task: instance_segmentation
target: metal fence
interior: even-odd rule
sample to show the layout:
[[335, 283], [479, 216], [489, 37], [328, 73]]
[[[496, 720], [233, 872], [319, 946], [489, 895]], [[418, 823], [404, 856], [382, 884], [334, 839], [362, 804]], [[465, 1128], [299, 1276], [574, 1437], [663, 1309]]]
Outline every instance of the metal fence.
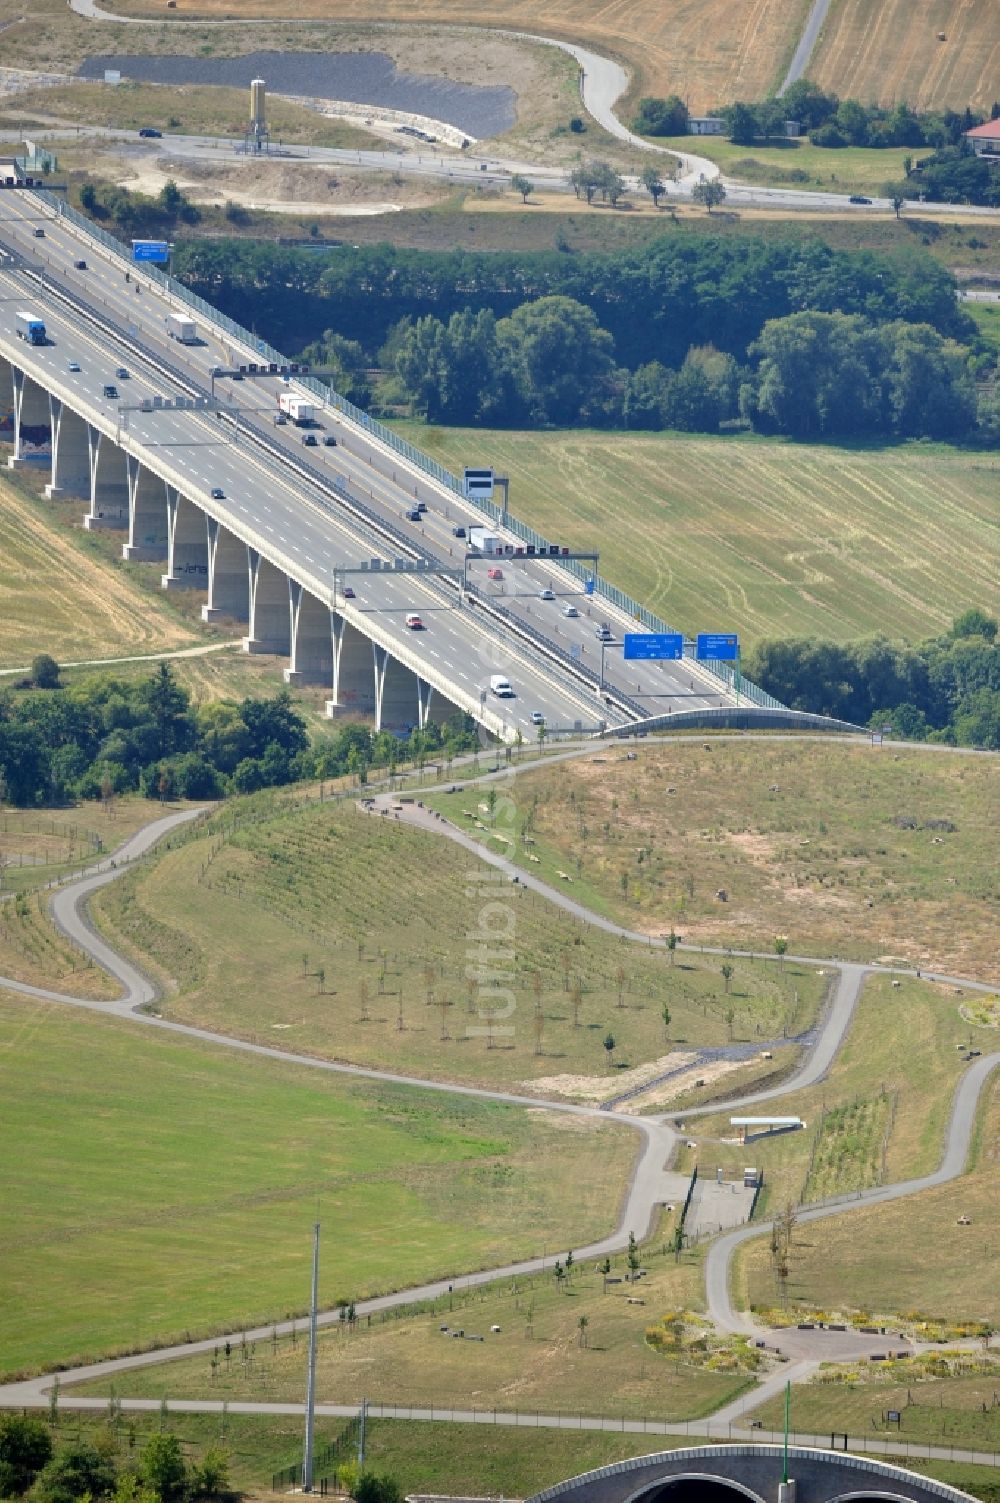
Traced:
[[[296, 378], [307, 389], [438, 484], [460, 496], [464, 494], [463, 484], [453, 473], [382, 423], [318, 380], [309, 376]], [[288, 364], [288, 358], [180, 283], [149, 263], [143, 263], [142, 273], [166, 293], [195, 310], [201, 318], [253, 350], [269, 363]], [[552, 560], [582, 581], [593, 580], [594, 594], [618, 608], [651, 632], [666, 633], [674, 629], [618, 587], [583, 566], [579, 560]], [[70, 206], [61, 196], [40, 191], [58, 214], [98, 240], [107, 251], [121, 260], [124, 268], [133, 268], [126, 246]], [[501, 524], [524, 543], [548, 553], [549, 542], [527, 525], [492, 502], [477, 498], [474, 506], [495, 524]], [[747, 678], [741, 678], [738, 691], [752, 703], [763, 708], [783, 708], [780, 702]], [[725, 663], [702, 663], [703, 667], [718, 679], [728, 693], [735, 693], [735, 670]], [[685, 643], [685, 656], [694, 657], [694, 643]]]

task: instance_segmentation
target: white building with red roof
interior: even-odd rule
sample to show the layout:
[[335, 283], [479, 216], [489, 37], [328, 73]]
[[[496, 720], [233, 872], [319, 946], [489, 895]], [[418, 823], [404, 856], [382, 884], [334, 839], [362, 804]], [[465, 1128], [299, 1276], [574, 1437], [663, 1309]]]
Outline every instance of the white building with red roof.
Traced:
[[977, 155], [1000, 157], [1000, 119], [996, 119], [973, 128], [963, 133], [963, 138], [968, 141]]

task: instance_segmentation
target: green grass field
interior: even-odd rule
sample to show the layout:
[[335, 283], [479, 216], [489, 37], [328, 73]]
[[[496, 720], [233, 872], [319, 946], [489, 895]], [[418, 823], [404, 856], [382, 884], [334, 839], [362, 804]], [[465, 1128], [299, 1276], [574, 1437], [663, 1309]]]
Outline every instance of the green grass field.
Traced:
[[[603, 1279], [591, 1264], [577, 1266], [562, 1289], [548, 1273], [437, 1301], [432, 1307], [365, 1325], [352, 1333], [338, 1330], [322, 1333], [317, 1358], [317, 1401], [353, 1404], [363, 1393], [371, 1402], [491, 1410], [679, 1419], [705, 1416], [746, 1388], [753, 1379], [721, 1355], [710, 1366], [659, 1354], [645, 1340], [646, 1331], [669, 1310], [697, 1311], [703, 1303], [700, 1251], [685, 1252], [678, 1263], [667, 1247], [674, 1220], [666, 1216], [654, 1242], [644, 1250], [645, 1276], [638, 1287], [618, 1282], [603, 1292]], [[131, 1373], [117, 1382], [117, 1392], [132, 1397], [167, 1396], [173, 1400], [210, 1396], [218, 1399], [278, 1402], [297, 1398], [304, 1388], [305, 1344], [284, 1339], [259, 1347], [251, 1368], [235, 1350], [231, 1359], [193, 1358]], [[80, 1385], [80, 1393], [107, 1393], [106, 1381]], [[697, 1340], [701, 1328], [689, 1312], [686, 1339]], [[482, 1342], [451, 1338], [454, 1329], [485, 1336]], [[615, 1277], [626, 1272], [624, 1256], [611, 1260]], [[578, 1321], [587, 1317], [583, 1343]]]
[[[634, 762], [613, 748], [518, 776], [513, 789], [517, 807], [515, 857], [550, 879], [560, 869], [574, 876], [574, 894], [636, 929], [660, 935], [672, 926], [690, 942], [770, 951], [774, 936], [787, 936], [789, 952], [866, 959], [897, 956], [919, 967], [998, 982], [994, 905], [998, 894], [990, 855], [996, 771], [990, 758], [931, 750], [860, 745], [833, 740], [759, 741], [689, 739], [641, 746]], [[434, 802], [466, 827], [464, 796], [434, 795]], [[524, 848], [522, 836], [527, 817], [534, 846]], [[940, 831], [927, 823], [936, 819], [954, 826]]]
[[[525, 889], [473, 884], [484, 871], [448, 841], [340, 806], [328, 804], [275, 814], [230, 831], [243, 806], [229, 807], [204, 832], [98, 895], [93, 909], [109, 934], [125, 938], [168, 984], [164, 1009], [172, 1018], [359, 1063], [403, 1068], [436, 1079], [526, 1087], [599, 1101], [630, 1084], [626, 1070], [663, 1057], [684, 1044], [727, 1041], [729, 1010], [739, 1037], [769, 1039], [806, 1028], [824, 992], [825, 978], [797, 968], [740, 971], [727, 997], [716, 958], [669, 971], [664, 957], [582, 925]], [[486, 1022], [490, 989], [480, 990], [475, 960], [483, 943], [492, 954], [489, 926], [502, 923], [510, 938], [512, 1010], [498, 1019], [492, 1049]], [[617, 1041], [612, 1062], [602, 1044], [610, 1029]], [[672, 1013], [669, 1035], [661, 1018], [664, 1002]], [[509, 963], [497, 958], [496, 968], [506, 977]]]
[[[580, 1240], [612, 1226], [634, 1148], [634, 1135], [612, 1125], [552, 1124], [541, 1114], [321, 1076], [306, 1070], [142, 1031], [133, 1025], [0, 994], [0, 1058], [8, 1151], [0, 1168], [0, 1196], [6, 1209], [0, 1238], [6, 1293], [0, 1325], [3, 1372], [13, 1373], [280, 1318], [307, 1306], [312, 1223], [318, 1216], [327, 1231], [320, 1292], [324, 1305], [541, 1250], [546, 1238]], [[564, 1173], [549, 1174], [557, 1155]]]
[[466, 431], [403, 424], [401, 431], [454, 471], [487, 455], [496, 470], [511, 477], [511, 510], [543, 534], [578, 549], [599, 548], [602, 574], [681, 630], [739, 630], [745, 648], [766, 636], [806, 635], [846, 640], [877, 631], [914, 640], [943, 629], [960, 610], [975, 603], [996, 614], [1000, 598], [994, 560], [1000, 548], [994, 499], [1000, 476], [998, 457], [923, 444], [883, 449], [858, 450], [756, 439], [637, 433]]
[[995, 354], [1000, 354], [1000, 304], [987, 304], [965, 301], [962, 308], [975, 320], [981, 336], [990, 346]]
[[657, 144], [678, 151], [693, 151], [717, 163], [725, 175], [738, 181], [767, 186], [796, 186], [803, 189], [880, 196], [885, 183], [899, 181], [904, 177], [903, 158], [914, 153], [901, 148], [872, 149], [864, 148], [829, 149], [812, 145], [807, 136], [768, 144], [736, 145], [725, 138], [684, 136], [657, 140]]

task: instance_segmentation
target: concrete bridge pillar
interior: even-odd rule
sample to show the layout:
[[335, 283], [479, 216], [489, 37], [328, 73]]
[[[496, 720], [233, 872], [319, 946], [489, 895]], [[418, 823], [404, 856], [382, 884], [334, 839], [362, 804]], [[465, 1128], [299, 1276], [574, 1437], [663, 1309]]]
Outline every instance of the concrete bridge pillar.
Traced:
[[284, 670], [285, 682], [293, 685], [309, 682], [332, 683], [334, 658], [332, 614], [330, 608], [308, 592], [296, 581], [289, 579], [290, 626], [291, 640], [290, 666]]
[[124, 529], [128, 526], [129, 506], [129, 491], [125, 452], [121, 447], [94, 427], [88, 425], [91, 480], [90, 489], [90, 510], [84, 518], [85, 529], [92, 530], [106, 528]]
[[352, 710], [361, 713], [373, 713], [376, 707], [370, 640], [338, 613], [331, 610], [333, 657], [333, 695], [326, 705], [326, 714], [332, 718], [339, 712]]
[[132, 455], [126, 455], [126, 462], [129, 492], [129, 540], [122, 548], [123, 558], [129, 561], [151, 561], [169, 557], [168, 497], [166, 483], [154, 474]]
[[49, 394], [50, 423], [52, 438], [51, 482], [44, 489], [48, 498], [64, 492], [88, 497], [91, 485], [90, 440], [88, 424], [83, 418], [53, 395]]
[[19, 368], [11, 366], [14, 410], [14, 454], [8, 458], [8, 467], [14, 469], [28, 463], [45, 464], [50, 463], [51, 443], [51, 419], [47, 392]]
[[207, 520], [208, 554], [208, 599], [201, 612], [203, 621], [214, 623], [224, 618], [249, 620], [249, 581], [247, 545], [210, 515]]
[[418, 713], [418, 724], [420, 729], [424, 729], [428, 723], [434, 694], [433, 687], [418, 676], [417, 681]]
[[14, 427], [14, 407], [13, 368], [9, 360], [0, 355], [0, 429], [2, 429], [5, 441], [13, 441]]
[[291, 646], [289, 590], [287, 576], [249, 546], [247, 552], [249, 564], [249, 633], [243, 642], [244, 652], [255, 654], [289, 655]]
[[206, 589], [208, 582], [208, 553], [205, 514], [187, 497], [168, 486], [166, 490], [168, 543], [167, 558], [167, 572], [160, 578], [163, 589], [193, 588]]
[[416, 675], [397, 660], [387, 650], [373, 643], [376, 709], [376, 730], [406, 730], [418, 723], [419, 711], [418, 680]]

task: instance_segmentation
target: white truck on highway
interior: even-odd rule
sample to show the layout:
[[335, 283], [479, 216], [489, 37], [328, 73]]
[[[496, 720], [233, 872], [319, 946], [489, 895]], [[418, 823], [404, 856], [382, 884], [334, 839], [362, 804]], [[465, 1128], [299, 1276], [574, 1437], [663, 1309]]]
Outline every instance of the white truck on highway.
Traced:
[[309, 425], [315, 421], [315, 404], [290, 392], [281, 392], [278, 398], [278, 408], [298, 426]]
[[15, 315], [15, 326], [17, 337], [24, 340], [33, 345], [43, 345], [47, 342], [46, 329], [43, 319], [36, 314], [28, 311], [18, 311]]
[[469, 530], [468, 540], [471, 548], [489, 556], [494, 556], [502, 552], [502, 539], [488, 529], [481, 526], [471, 526]]
[[198, 342], [198, 334], [197, 327], [193, 319], [186, 315], [175, 313], [170, 313], [165, 320], [170, 337], [183, 344], [190, 345]]
[[507, 698], [514, 697], [514, 691], [508, 678], [503, 675], [492, 675], [490, 679], [490, 691], [495, 697], [502, 698]]

